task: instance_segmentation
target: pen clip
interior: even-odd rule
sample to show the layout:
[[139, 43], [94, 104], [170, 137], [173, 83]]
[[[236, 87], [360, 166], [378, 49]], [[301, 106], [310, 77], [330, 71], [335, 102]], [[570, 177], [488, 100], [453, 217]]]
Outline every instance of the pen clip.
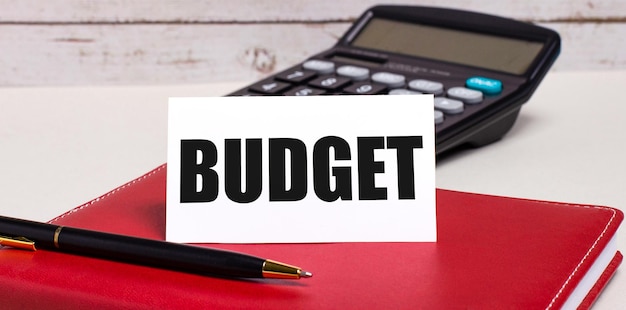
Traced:
[[36, 251], [35, 244], [35, 242], [24, 237], [18, 237], [0, 236], [0, 245], [2, 246], [6, 246], [21, 249], [33, 251]]

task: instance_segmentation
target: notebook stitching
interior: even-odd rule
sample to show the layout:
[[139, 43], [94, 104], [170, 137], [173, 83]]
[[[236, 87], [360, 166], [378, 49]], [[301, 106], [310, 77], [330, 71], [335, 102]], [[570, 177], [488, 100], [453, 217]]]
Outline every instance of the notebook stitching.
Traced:
[[107, 193], [79, 206], [64, 213], [56, 217], [49, 221], [49, 223], [53, 223], [81, 210], [88, 208], [96, 203], [109, 197], [126, 188], [130, 187], [139, 183], [152, 176], [158, 172], [166, 167], [166, 164], [162, 164], [162, 165], [145, 174], [118, 187]]
[[[599, 209], [611, 211], [612, 215], [600, 235], [599, 235], [572, 272], [568, 277], [550, 303], [545, 309], [551, 309], [554, 305], [556, 301], [561, 295], [570, 282], [573, 278], [579, 271], [583, 263], [587, 261], [590, 256], [590, 253], [596, 248], [599, 241], [603, 239], [606, 233], [613, 222], [615, 218], [617, 213], [614, 209], [598, 206], [591, 206], [579, 205], [563, 203], [553, 203], [549, 204], [554, 204], [581, 208], [594, 209]], [[549, 203], [542, 201], [537, 201], [545, 204]]]

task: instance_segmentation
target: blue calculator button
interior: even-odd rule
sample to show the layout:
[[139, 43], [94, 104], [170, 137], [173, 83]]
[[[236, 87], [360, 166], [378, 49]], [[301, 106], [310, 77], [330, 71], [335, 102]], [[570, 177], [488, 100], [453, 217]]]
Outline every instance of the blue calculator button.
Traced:
[[470, 78], [466, 80], [466, 87], [477, 90], [489, 95], [494, 95], [500, 93], [502, 90], [502, 82], [498, 80], [482, 77], [476, 76]]

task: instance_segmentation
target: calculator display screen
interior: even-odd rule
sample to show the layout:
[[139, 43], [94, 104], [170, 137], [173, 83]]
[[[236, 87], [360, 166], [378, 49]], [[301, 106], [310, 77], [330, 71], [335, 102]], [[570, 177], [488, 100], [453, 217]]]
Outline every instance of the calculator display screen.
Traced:
[[467, 65], [479, 67], [516, 74], [524, 74], [543, 47], [543, 43], [456, 30], [418, 24], [408, 23], [377, 18], [373, 18], [351, 43], [353, 46], [379, 50]]

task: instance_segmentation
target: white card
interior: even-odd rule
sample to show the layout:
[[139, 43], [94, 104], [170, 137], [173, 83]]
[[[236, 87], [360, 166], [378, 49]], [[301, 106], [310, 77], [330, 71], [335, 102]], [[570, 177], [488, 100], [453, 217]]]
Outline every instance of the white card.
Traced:
[[204, 98], [169, 98], [169, 108], [166, 237], [168, 241], [192, 243], [282, 243], [345, 242], [436, 242], [435, 163], [433, 103], [432, 95], [401, 95], [395, 96], [226, 97]]

